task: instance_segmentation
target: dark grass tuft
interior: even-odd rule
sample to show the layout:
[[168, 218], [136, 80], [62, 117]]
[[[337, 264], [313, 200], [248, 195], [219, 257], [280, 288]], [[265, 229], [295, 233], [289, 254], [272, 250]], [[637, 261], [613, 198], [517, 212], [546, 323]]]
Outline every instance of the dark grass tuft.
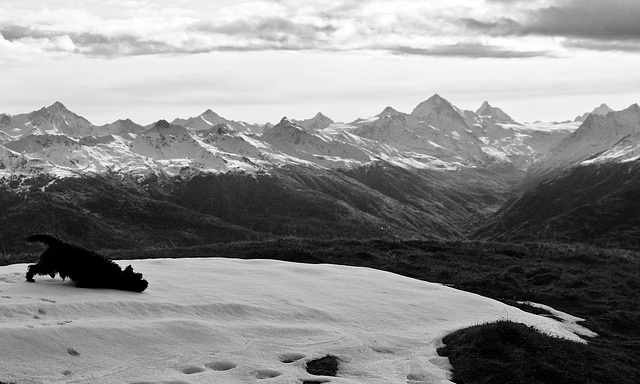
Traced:
[[339, 366], [339, 360], [336, 356], [330, 355], [315, 360], [309, 361], [306, 365], [306, 369], [308, 373], [313, 375], [320, 376], [336, 376], [338, 372]]
[[588, 383], [630, 383], [634, 382], [629, 372], [621, 371], [619, 365], [610, 364], [610, 357], [604, 355], [585, 344], [543, 334], [532, 327], [509, 321], [499, 321], [458, 330], [442, 339], [446, 345], [438, 350], [439, 355], [448, 357], [453, 367], [453, 381], [460, 384], [489, 383], [537, 384], [548, 383], [579, 384]]

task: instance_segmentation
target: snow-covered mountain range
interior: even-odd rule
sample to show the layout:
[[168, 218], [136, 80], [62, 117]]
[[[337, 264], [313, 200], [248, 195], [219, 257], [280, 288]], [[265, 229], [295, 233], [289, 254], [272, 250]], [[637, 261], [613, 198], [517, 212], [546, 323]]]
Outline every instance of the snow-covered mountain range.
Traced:
[[[593, 118], [582, 122], [524, 124], [516, 122], [507, 113], [485, 101], [476, 112], [461, 110], [437, 94], [418, 104], [411, 113], [400, 112], [390, 106], [372, 117], [358, 119], [350, 123], [337, 123], [321, 113], [307, 120], [282, 119], [281, 123], [260, 125], [228, 120], [209, 109], [200, 115], [184, 119], [176, 118], [170, 124], [160, 121], [149, 126], [141, 126], [126, 118], [101, 126], [95, 126], [86, 119], [70, 111], [60, 101], [33, 112], [13, 116], [2, 113], [0, 120], [0, 142], [3, 146], [0, 161], [4, 174], [46, 172], [65, 177], [80, 172], [99, 172], [106, 169], [136, 172], [166, 172], [172, 175], [197, 172], [225, 172], [231, 170], [255, 171], [285, 164], [299, 164], [327, 168], [338, 168], [362, 165], [372, 161], [383, 160], [403, 166], [431, 169], [458, 169], [462, 167], [480, 167], [498, 164], [512, 165], [524, 171], [544, 156], [557, 144], [581, 126], [594, 124], [592, 120], [608, 121], [606, 116], [600, 116], [604, 107], [595, 108]], [[562, 151], [561, 146], [552, 156]]]
[[[640, 159], [640, 107], [636, 104], [618, 112], [601, 105], [582, 121], [521, 123], [485, 100], [477, 111], [462, 110], [437, 94], [418, 104], [409, 114], [387, 106], [378, 114], [346, 123], [335, 122], [321, 113], [307, 120], [282, 119], [278, 124], [257, 125], [225, 119], [211, 110], [189, 119], [160, 120], [145, 127], [125, 118], [99, 127], [57, 103], [30, 113], [16, 115], [0, 114], [0, 199], [2, 238], [21, 238], [38, 217], [38, 230], [77, 234], [77, 223], [84, 222], [82, 230], [95, 232], [96, 246], [112, 246], [114, 238], [122, 248], [150, 243], [189, 244], [280, 236], [382, 236], [434, 238], [486, 237], [504, 239], [505, 230], [530, 222], [532, 212], [542, 215], [535, 228], [545, 228], [577, 203], [560, 204], [551, 212], [547, 200], [563, 201], [569, 181], [593, 199], [576, 201], [603, 205], [602, 196], [635, 196], [634, 181], [626, 182]], [[591, 188], [591, 181], [598, 180], [604, 166], [620, 180], [600, 183], [598, 189]], [[607, 212], [623, 206], [626, 212], [635, 211], [636, 200], [626, 205], [607, 198]], [[615, 222], [626, 239], [629, 214]], [[539, 229], [518, 231], [519, 238], [541, 236]], [[594, 213], [587, 222], [603, 221]]]

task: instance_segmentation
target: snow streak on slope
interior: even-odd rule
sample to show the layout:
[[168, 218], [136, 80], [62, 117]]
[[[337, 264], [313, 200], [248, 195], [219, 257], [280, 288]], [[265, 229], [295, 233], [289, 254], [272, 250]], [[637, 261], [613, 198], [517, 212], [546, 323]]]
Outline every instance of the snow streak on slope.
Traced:
[[[143, 294], [109, 290], [80, 289], [60, 280], [42, 276], [34, 283], [24, 282], [25, 264], [0, 267], [0, 368], [3, 380], [34, 383], [245, 383], [265, 379], [270, 383], [296, 383], [305, 380], [329, 380], [333, 383], [451, 383], [448, 360], [436, 354], [444, 335], [462, 327], [502, 319], [524, 322], [550, 334], [581, 341], [566, 325], [551, 319], [534, 315], [481, 296], [372, 269], [329, 265], [308, 265], [266, 260], [199, 259], [157, 259], [120, 262], [123, 266], [131, 263], [151, 284]], [[312, 376], [305, 371], [305, 362], [331, 354], [341, 359], [337, 378]]]

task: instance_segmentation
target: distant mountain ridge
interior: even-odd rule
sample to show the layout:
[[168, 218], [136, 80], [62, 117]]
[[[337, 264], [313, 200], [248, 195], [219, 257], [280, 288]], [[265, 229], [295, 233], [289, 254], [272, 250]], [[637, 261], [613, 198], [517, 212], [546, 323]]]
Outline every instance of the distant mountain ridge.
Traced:
[[[604, 116], [597, 114], [590, 114], [578, 129], [556, 144], [531, 170], [529, 178], [534, 181], [528, 181], [534, 183], [556, 173], [560, 172], [564, 169], [572, 167], [590, 159], [594, 159], [613, 149], [622, 139], [627, 139], [627, 144], [633, 147], [637, 142], [640, 131], [640, 106], [634, 104], [624, 110], [611, 112]], [[609, 156], [610, 161], [614, 161], [615, 156]]]
[[592, 114], [596, 115], [605, 116], [610, 112], [613, 112], [614, 110], [604, 103], [592, 110], [591, 112], [585, 112], [585, 113], [581, 115], [576, 117], [574, 121], [578, 121], [583, 122]]
[[[73, 139], [81, 146], [87, 144], [133, 161], [140, 156], [153, 159], [151, 168], [148, 161], [137, 168], [164, 169], [175, 175], [184, 167], [202, 171], [225, 172], [231, 169], [253, 170], [278, 164], [302, 162], [330, 168], [361, 165], [379, 159], [409, 166], [445, 169], [506, 164], [525, 170], [534, 165], [533, 174], [556, 164], [562, 167], [587, 159], [594, 154], [591, 150], [607, 151], [626, 134], [630, 135], [626, 142], [627, 147], [634, 145], [635, 131], [625, 128], [637, 121], [633, 117], [634, 106], [620, 112], [608, 112], [609, 108], [604, 104], [594, 110], [583, 123], [549, 124], [520, 124], [501, 109], [484, 101], [476, 112], [461, 110], [439, 95], [435, 94], [414, 108], [411, 113], [403, 113], [389, 106], [371, 118], [357, 120], [349, 124], [338, 124], [320, 112], [308, 120], [288, 120], [290, 125], [261, 126], [226, 119], [209, 109], [197, 116], [185, 119], [175, 118], [170, 125], [183, 128], [179, 134], [159, 134], [164, 146], [174, 148], [160, 156], [158, 150], [150, 151], [150, 143], [145, 147], [138, 136], [145, 134], [149, 140], [154, 125], [145, 127], [125, 118], [102, 126], [95, 126], [84, 118], [70, 111], [60, 101], [30, 113], [11, 116], [3, 113], [0, 122], [1, 142], [17, 153], [42, 160], [43, 153], [36, 143], [45, 145], [62, 144], [70, 150], [66, 157], [71, 158], [84, 151], [87, 158], [97, 155], [96, 151], [72, 147], [63, 138], [43, 140], [28, 138], [34, 135], [63, 135]], [[61, 146], [58, 157], [47, 160], [51, 169], [69, 165]], [[592, 131], [589, 145], [567, 144]], [[102, 161], [111, 162], [105, 156], [89, 161], [97, 164]], [[47, 169], [46, 164], [41, 162], [38, 169]], [[183, 140], [183, 145], [174, 145], [176, 140]], [[87, 139], [87, 137], [105, 137], [105, 139]], [[56, 158], [63, 160], [64, 165], [58, 164]], [[208, 132], [206, 139], [200, 132]], [[195, 153], [193, 147], [200, 147]]]
[[[614, 232], [635, 239], [639, 230], [633, 218], [622, 211], [635, 212], [640, 202], [635, 186], [636, 168], [640, 161], [640, 107], [636, 104], [617, 112], [599, 106], [582, 122], [520, 124], [502, 110], [485, 101], [475, 112], [461, 109], [436, 93], [405, 114], [388, 105], [380, 113], [348, 123], [337, 123], [321, 113], [303, 121], [284, 118], [277, 124], [264, 126], [229, 120], [210, 110], [187, 119], [162, 120], [144, 127], [126, 118], [98, 127], [58, 103], [21, 115], [0, 114], [0, 213], [5, 215], [0, 240], [31, 227], [33, 218], [69, 234], [82, 232], [74, 223], [83, 222], [90, 231], [106, 231], [113, 240], [127, 230], [132, 235], [118, 243], [125, 247], [138, 244], [136, 238], [158, 240], [154, 232], [163, 233], [159, 241], [200, 244], [221, 239], [245, 239], [278, 236], [305, 236], [334, 237], [342, 235], [462, 239], [466, 236], [505, 240], [552, 236], [561, 233], [569, 241], [583, 241], [582, 233], [603, 241], [595, 232], [569, 230], [579, 216], [598, 229], [598, 211], [617, 217]], [[157, 226], [147, 210], [165, 209], [161, 226]], [[571, 182], [586, 198], [566, 199]], [[603, 171], [617, 176], [615, 180], [600, 178]], [[127, 198], [123, 204], [116, 195], [104, 191], [117, 191]], [[128, 216], [131, 211], [141, 218]]]

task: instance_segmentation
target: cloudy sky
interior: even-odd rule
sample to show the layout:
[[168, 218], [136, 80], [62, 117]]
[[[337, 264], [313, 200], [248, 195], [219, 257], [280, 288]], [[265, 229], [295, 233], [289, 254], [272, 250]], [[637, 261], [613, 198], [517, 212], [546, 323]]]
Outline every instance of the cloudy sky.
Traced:
[[296, 119], [308, 118], [321, 111], [338, 122], [375, 115], [388, 105], [406, 113], [436, 92], [461, 108], [476, 110], [485, 99], [521, 121], [570, 119], [605, 102], [618, 110], [640, 101], [640, 0], [185, 0], [1, 0], [0, 5], [0, 112], [25, 113], [60, 100], [70, 109], [99, 125], [127, 116], [144, 125], [160, 119], [195, 116], [210, 108], [229, 119], [253, 122], [275, 122], [285, 115]]

